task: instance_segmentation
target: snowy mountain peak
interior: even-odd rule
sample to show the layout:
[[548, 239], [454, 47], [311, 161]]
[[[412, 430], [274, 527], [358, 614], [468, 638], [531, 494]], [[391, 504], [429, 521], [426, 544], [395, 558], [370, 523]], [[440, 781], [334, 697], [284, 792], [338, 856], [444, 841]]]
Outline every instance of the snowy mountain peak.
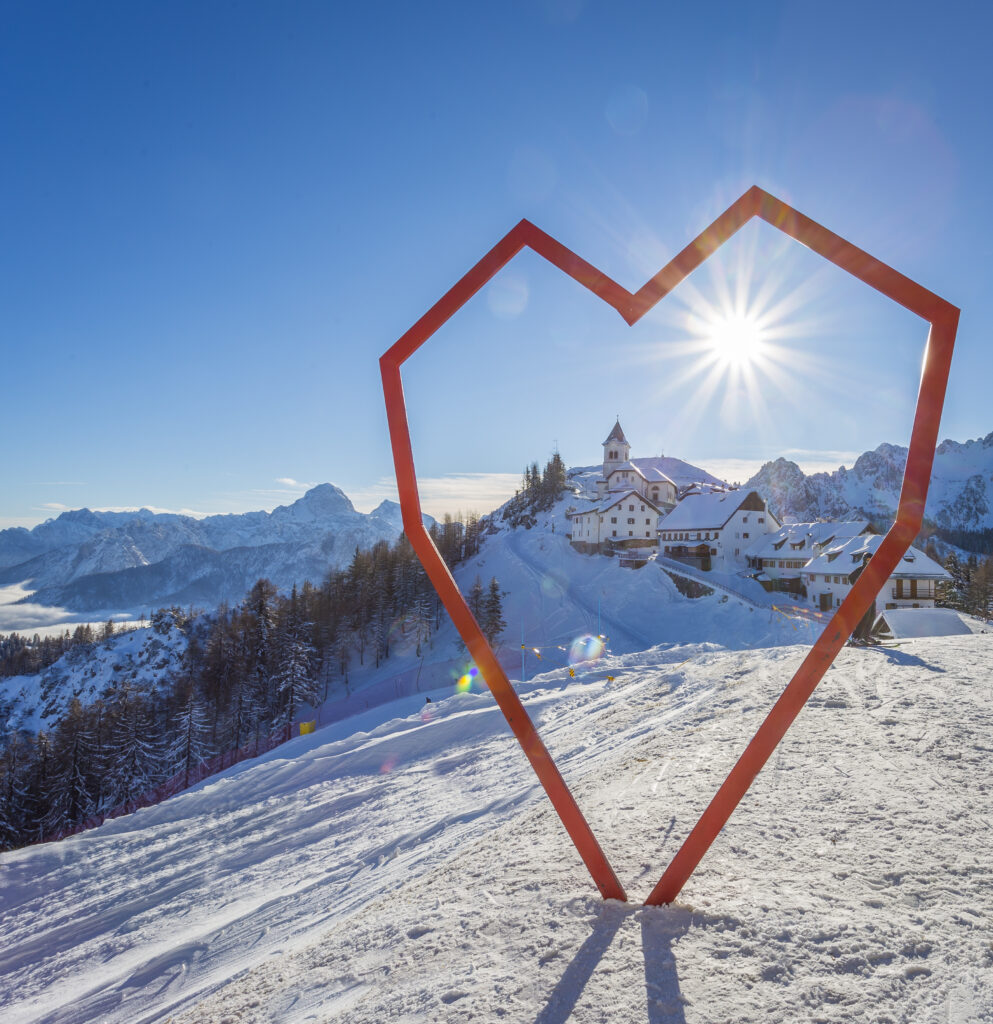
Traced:
[[397, 526], [402, 529], [402, 511], [399, 503], [389, 500], [383, 500], [376, 508], [371, 511], [370, 515], [380, 518]]
[[[883, 522], [893, 518], [898, 504], [908, 450], [902, 445], [884, 443], [859, 456], [850, 470], [842, 467], [831, 473], [815, 473], [808, 476], [794, 463], [781, 459], [765, 464], [746, 485], [759, 491], [778, 515], [793, 516], [800, 522], [829, 518], [866, 518]], [[982, 530], [993, 526], [993, 433], [984, 438], [960, 442], [945, 440], [937, 447], [925, 515], [930, 521], [945, 529]]]
[[280, 506], [271, 513], [274, 518], [288, 518], [297, 521], [311, 521], [331, 518], [345, 514], [357, 514], [351, 501], [341, 489], [329, 482], [313, 487], [289, 506]]

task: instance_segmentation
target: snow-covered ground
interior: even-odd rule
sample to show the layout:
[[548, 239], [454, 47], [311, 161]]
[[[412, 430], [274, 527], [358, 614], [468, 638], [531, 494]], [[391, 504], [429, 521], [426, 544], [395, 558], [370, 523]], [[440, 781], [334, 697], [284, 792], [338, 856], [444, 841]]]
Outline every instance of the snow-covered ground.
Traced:
[[417, 698], [302, 737], [256, 761], [244, 763], [167, 802], [62, 842], [0, 855], [0, 1017], [5, 1021], [244, 1024], [248, 1022], [517, 1021], [691, 1022], [769, 1021], [968, 1022], [993, 1017], [993, 867], [988, 850], [993, 811], [993, 689], [988, 670], [993, 636], [980, 634], [908, 641], [896, 648], [846, 649], [672, 908], [645, 909], [640, 904], [804, 652], [802, 646], [730, 651], [705, 643], [663, 646], [602, 659], [571, 680], [563, 667], [521, 686], [522, 696], [627, 889], [632, 902], [603, 904], [488, 695], [469, 693], [422, 705]]

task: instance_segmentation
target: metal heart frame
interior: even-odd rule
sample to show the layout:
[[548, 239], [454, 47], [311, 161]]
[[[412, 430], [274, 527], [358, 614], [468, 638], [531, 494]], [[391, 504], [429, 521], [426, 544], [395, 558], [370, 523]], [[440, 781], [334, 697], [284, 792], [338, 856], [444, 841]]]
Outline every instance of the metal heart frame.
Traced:
[[616, 309], [631, 326], [755, 216], [761, 219], [930, 323], [907, 462], [895, 523], [722, 784], [645, 902], [650, 906], [672, 902], [715, 839], [916, 536], [921, 527], [959, 315], [954, 306], [754, 185], [637, 292], [631, 293], [527, 220], [522, 220], [384, 354], [380, 362], [402, 517], [407, 537], [603, 897], [626, 901], [626, 894], [423, 524], [400, 371], [401, 365], [525, 246], [531, 249]]

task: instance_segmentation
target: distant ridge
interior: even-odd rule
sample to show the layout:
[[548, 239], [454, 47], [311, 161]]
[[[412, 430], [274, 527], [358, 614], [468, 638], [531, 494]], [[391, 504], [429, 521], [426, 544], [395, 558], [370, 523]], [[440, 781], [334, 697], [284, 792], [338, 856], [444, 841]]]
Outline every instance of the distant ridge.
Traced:
[[214, 607], [224, 601], [238, 602], [259, 577], [265, 576], [284, 589], [308, 579], [317, 584], [329, 570], [347, 564], [357, 547], [368, 547], [380, 540], [394, 541], [402, 530], [399, 505], [387, 500], [370, 513], [359, 513], [342, 489], [326, 482], [311, 489], [293, 503], [272, 510], [212, 516], [201, 519], [144, 509], [134, 512], [96, 512], [86, 509], [69, 511], [32, 529], [16, 528], [0, 531], [0, 585], [22, 584], [33, 593], [29, 602], [83, 612], [130, 608], [136, 613], [172, 604]]
[[[759, 491], [778, 515], [793, 516], [799, 521], [833, 518], [867, 518], [880, 521], [891, 521], [895, 515], [907, 456], [907, 447], [885, 443], [858, 457], [851, 469], [843, 466], [831, 473], [822, 472], [806, 475], [796, 463], [782, 458], [767, 463], [744, 485]], [[937, 446], [925, 514], [926, 520], [939, 527], [950, 530], [979, 531], [993, 528], [993, 432], [985, 437], [964, 442], [946, 440]]]

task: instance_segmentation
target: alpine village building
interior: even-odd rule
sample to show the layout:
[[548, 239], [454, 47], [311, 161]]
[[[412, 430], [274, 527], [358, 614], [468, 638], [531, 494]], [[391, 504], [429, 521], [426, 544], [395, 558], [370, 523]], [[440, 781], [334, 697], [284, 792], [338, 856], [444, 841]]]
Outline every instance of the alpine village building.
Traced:
[[[597, 506], [565, 513], [571, 525], [570, 543], [576, 550], [586, 554], [617, 552], [625, 565], [640, 566], [656, 554], [703, 571], [748, 572], [767, 590], [791, 593], [821, 611], [834, 610], [842, 601], [883, 539], [867, 521], [782, 524], [756, 490], [710, 488], [701, 484], [680, 489], [659, 467], [660, 458], [630, 458], [630, 447], [618, 420], [603, 444], [602, 476], [596, 480]], [[882, 608], [934, 607], [937, 582], [951, 578], [943, 568], [918, 549], [910, 547], [876, 599]]]
[[596, 481], [598, 503], [596, 507], [567, 514], [571, 527], [571, 544], [582, 553], [598, 553], [607, 549], [656, 549], [658, 545], [658, 517], [676, 507], [678, 495], [677, 485], [658, 468], [656, 458], [630, 459], [630, 446], [618, 421], [604, 442], [602, 477]]

